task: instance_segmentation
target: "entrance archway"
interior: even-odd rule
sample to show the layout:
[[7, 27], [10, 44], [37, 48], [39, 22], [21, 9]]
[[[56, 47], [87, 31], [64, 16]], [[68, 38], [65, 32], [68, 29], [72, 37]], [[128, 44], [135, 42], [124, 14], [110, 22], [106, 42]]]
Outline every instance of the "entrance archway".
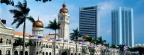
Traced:
[[28, 55], [28, 52], [26, 50], [25, 55]]
[[10, 50], [7, 50], [6, 53], [6, 55], [10, 55]]
[[18, 55], [18, 51], [16, 51], [15, 50], [14, 55]]
[[20, 55], [23, 55], [23, 51], [20, 51]]
[[66, 51], [61, 54], [62, 55], [67, 55], [67, 52]]
[[51, 52], [48, 54], [51, 55]]
[[43, 54], [44, 55], [44, 51]]
[[46, 55], [48, 55], [48, 52], [46, 52]]
[[2, 55], [2, 51], [0, 49], [0, 55]]

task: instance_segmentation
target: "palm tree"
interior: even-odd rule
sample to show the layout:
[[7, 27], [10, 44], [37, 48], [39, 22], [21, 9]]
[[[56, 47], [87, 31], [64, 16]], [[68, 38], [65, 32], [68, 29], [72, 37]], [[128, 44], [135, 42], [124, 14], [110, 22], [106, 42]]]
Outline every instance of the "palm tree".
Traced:
[[73, 36], [76, 43], [76, 55], [77, 53], [77, 45], [78, 37], [81, 37], [80, 32], [79, 34], [78, 28], [76, 29], [74, 29], [72, 35]]
[[[18, 4], [14, 6], [16, 9], [12, 9], [12, 10], [10, 10], [10, 13], [12, 13], [14, 16], [13, 16], [14, 20], [13, 19], [12, 26], [13, 24], [18, 24], [16, 26], [17, 29], [21, 25], [23, 24], [23, 55], [25, 55], [25, 30], [26, 30], [26, 19], [30, 20], [31, 22], [34, 22], [34, 19], [31, 16], [28, 16], [30, 9], [27, 7], [27, 2], [25, 0], [24, 3], [18, 2]], [[23, 23], [24, 23], [24, 24]]]
[[106, 40], [103, 40], [101, 36], [97, 38], [97, 44], [102, 44], [102, 46], [105, 42], [106, 44]]
[[[88, 37], [84, 40], [90, 42], [90, 44], [95, 44], [96, 42], [95, 38], [89, 37]], [[92, 48], [94, 47], [89, 47], [90, 53], [90, 55], [93, 55], [91, 54], [95, 52], [96, 51]]]
[[56, 40], [56, 30], [59, 29], [60, 29], [60, 24], [57, 24], [59, 23], [55, 20], [57, 19], [54, 20], [49, 22], [49, 24], [44, 28], [54, 30], [55, 32], [54, 45], [54, 55], [55, 55], [55, 51], [56, 43], [55, 44]]

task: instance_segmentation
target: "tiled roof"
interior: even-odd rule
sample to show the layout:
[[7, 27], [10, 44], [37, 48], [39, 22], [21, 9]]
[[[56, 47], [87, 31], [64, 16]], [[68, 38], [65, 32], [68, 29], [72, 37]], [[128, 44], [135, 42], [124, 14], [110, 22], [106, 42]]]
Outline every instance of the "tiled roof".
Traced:
[[[14, 35], [21, 36], [23, 36], [23, 32], [19, 32], [15, 31], [14, 32], [13, 31]], [[30, 37], [30, 34], [28, 33], [26, 33], [26, 37]]]

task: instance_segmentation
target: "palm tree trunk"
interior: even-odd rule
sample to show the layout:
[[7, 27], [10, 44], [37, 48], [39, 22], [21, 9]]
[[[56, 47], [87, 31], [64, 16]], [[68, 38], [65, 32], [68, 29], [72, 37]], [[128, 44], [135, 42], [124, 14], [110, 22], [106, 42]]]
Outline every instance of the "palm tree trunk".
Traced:
[[55, 29], [55, 33], [54, 44], [54, 55], [57, 55], [55, 53], [56, 41], [56, 31]]
[[26, 25], [26, 21], [25, 23], [26, 19], [26, 17], [24, 21], [23, 32], [23, 55], [25, 55], [25, 35]]
[[77, 55], [77, 37], [76, 39], [76, 55]]

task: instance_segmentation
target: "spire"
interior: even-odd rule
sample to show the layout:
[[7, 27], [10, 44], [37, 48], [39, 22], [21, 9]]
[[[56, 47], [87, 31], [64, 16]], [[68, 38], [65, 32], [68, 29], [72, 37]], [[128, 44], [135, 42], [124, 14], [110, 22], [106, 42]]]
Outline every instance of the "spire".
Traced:
[[38, 17], [38, 22], [39, 20], [39, 15]]

